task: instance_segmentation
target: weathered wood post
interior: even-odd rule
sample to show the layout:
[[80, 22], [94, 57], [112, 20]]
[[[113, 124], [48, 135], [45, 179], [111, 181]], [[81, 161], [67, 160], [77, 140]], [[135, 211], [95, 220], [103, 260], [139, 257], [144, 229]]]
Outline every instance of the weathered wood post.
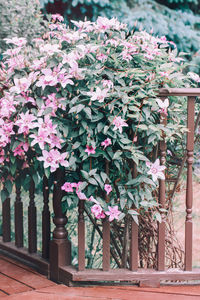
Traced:
[[56, 172], [54, 185], [53, 196], [53, 206], [54, 216], [53, 221], [55, 225], [55, 228], [53, 232], [53, 238], [50, 244], [50, 279], [57, 282], [59, 281], [59, 267], [63, 266], [70, 265], [71, 261], [71, 244], [68, 238], [68, 234], [64, 226], [67, 224], [67, 217], [63, 214], [61, 205], [62, 197], [62, 192], [61, 187], [63, 183], [64, 176], [64, 172], [62, 170], [58, 169]]

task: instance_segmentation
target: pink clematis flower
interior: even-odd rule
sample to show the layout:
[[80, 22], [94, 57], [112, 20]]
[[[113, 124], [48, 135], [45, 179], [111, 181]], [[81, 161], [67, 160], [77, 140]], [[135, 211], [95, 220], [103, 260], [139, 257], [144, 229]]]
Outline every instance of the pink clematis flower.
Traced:
[[31, 84], [31, 80], [29, 78], [25, 78], [25, 77], [23, 78], [19, 78], [21, 79], [15, 78], [14, 79], [15, 86], [11, 87], [10, 91], [16, 93], [16, 94], [20, 94], [22, 92], [26, 92], [30, 86]]
[[157, 181], [155, 180], [160, 179], [164, 180], [165, 178], [165, 176], [163, 172], [166, 168], [165, 166], [160, 165], [160, 163], [159, 159], [155, 159], [157, 160], [153, 163], [149, 162], [146, 162], [146, 165], [151, 169], [146, 173], [153, 176], [152, 177], [153, 181]]
[[112, 81], [110, 80], [102, 80], [103, 87], [108, 87], [110, 89], [114, 87], [112, 86], [114, 86]]
[[68, 167], [69, 166], [69, 162], [65, 160], [68, 154], [66, 153], [61, 154], [57, 149], [52, 149], [48, 152], [47, 150], [43, 150], [42, 152], [42, 156], [37, 159], [40, 161], [44, 161], [44, 168], [46, 168], [50, 167], [50, 171], [53, 172], [59, 167], [59, 164], [63, 166]]
[[161, 99], [156, 99], [157, 102], [159, 107], [161, 108], [157, 111], [164, 114], [167, 116], [167, 109], [169, 105], [169, 101], [167, 97], [163, 102]]
[[105, 184], [104, 187], [105, 192], [106, 190], [107, 195], [109, 195], [109, 194], [112, 190], [112, 186], [108, 184]]
[[25, 113], [21, 113], [19, 116], [19, 119], [15, 122], [15, 126], [16, 124], [19, 128], [18, 132], [19, 134], [21, 133], [28, 134], [29, 130], [34, 128], [38, 126], [37, 125], [36, 122], [32, 122], [36, 120], [36, 118], [32, 113], [31, 115], [28, 111], [24, 114]]
[[109, 220], [110, 222], [114, 220], [115, 219], [119, 220], [118, 219], [121, 212], [118, 210], [118, 206], [114, 206], [113, 208], [110, 206], [108, 206], [109, 211], [106, 211], [105, 213], [108, 217], [109, 215]]
[[92, 146], [86, 145], [86, 149], [85, 152], [88, 153], [88, 157], [90, 154], [95, 154], [96, 150], [95, 152], [96, 147], [93, 148]]
[[105, 218], [105, 215], [103, 211], [101, 206], [98, 204], [96, 204], [92, 206], [91, 211], [97, 219]]
[[65, 182], [63, 186], [62, 185], [61, 190], [63, 190], [67, 192], [73, 192], [72, 184], [69, 182]]
[[5, 38], [6, 43], [9, 44], [13, 44], [19, 47], [20, 47], [24, 46], [27, 42], [26, 39], [21, 37], [22, 38], [14, 37], [13, 38], [9, 39], [11, 38]]
[[97, 59], [103, 62], [105, 62], [107, 60], [108, 56], [102, 53], [98, 54], [96, 56]]
[[52, 141], [49, 139], [49, 135], [47, 131], [42, 128], [39, 128], [38, 133], [38, 135], [32, 134], [31, 133], [30, 138], [33, 138], [33, 141], [31, 142], [31, 146], [33, 146], [38, 143], [39, 147], [43, 150], [44, 150], [44, 147], [46, 143], [50, 143]]
[[128, 127], [128, 124], [120, 117], [116, 117], [113, 121], [113, 123], [115, 126], [113, 130], [117, 130], [118, 129], [121, 134], [122, 132], [122, 127]]
[[109, 89], [103, 89], [103, 90], [98, 87], [97, 87], [95, 92], [90, 92], [86, 93], [89, 95], [87, 96], [91, 96], [91, 99], [92, 101], [97, 100], [101, 103], [101, 101], [102, 103], [107, 96], [108, 90]]
[[64, 20], [64, 18], [59, 14], [54, 14], [50, 17], [52, 17], [52, 20], [56, 21], [57, 19], [59, 22], [63, 22]]
[[104, 148], [104, 149], [110, 145], [112, 144], [111, 139], [109, 138], [105, 139], [101, 144], [101, 146], [105, 147]]

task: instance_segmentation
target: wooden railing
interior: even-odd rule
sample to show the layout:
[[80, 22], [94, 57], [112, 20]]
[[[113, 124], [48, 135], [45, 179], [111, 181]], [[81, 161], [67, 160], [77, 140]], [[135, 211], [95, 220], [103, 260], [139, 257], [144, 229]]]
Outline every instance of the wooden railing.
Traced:
[[[192, 219], [192, 202], [193, 198], [192, 185], [192, 172], [194, 141], [194, 130], [200, 120], [196, 120], [195, 126], [195, 101], [196, 97], [200, 96], [200, 89], [195, 89], [191, 88], [187, 89], [161, 89], [159, 93], [159, 97], [164, 98], [172, 96], [186, 96], [188, 99], [187, 122], [188, 131], [187, 134], [187, 146], [185, 158], [187, 162], [186, 214], [185, 225], [185, 255], [184, 270], [172, 270], [165, 269], [165, 253], [166, 241], [165, 237], [166, 227], [165, 215], [163, 212], [161, 223], [158, 223], [157, 260], [157, 269], [144, 269], [138, 268], [138, 256], [140, 250], [138, 246], [138, 235], [139, 227], [133, 219], [131, 222], [131, 233], [129, 249], [129, 269], [126, 268], [126, 264], [122, 265], [116, 260], [116, 264], [124, 268], [110, 269], [110, 254], [114, 257], [113, 250], [110, 246], [111, 241], [115, 246], [119, 254], [120, 250], [111, 231], [109, 222], [106, 218], [102, 224], [102, 230], [97, 227], [98, 232], [103, 241], [103, 248], [102, 269], [91, 270], [85, 268], [85, 226], [84, 213], [88, 216], [90, 221], [95, 225], [94, 221], [88, 213], [83, 200], [79, 200], [78, 213], [78, 268], [71, 266], [71, 246], [65, 226], [68, 221], [66, 215], [63, 213], [61, 204], [62, 196], [61, 185], [62, 187], [64, 177], [61, 170], [58, 170], [54, 184], [53, 197], [53, 221], [55, 225], [51, 242], [50, 239], [50, 222], [49, 199], [49, 191], [48, 180], [44, 175], [43, 182], [43, 199], [42, 224], [42, 253], [37, 255], [37, 232], [36, 207], [34, 199], [34, 182], [31, 181], [29, 196], [30, 201], [28, 208], [28, 249], [23, 248], [23, 199], [21, 199], [21, 191], [19, 187], [16, 188], [16, 198], [14, 208], [15, 236], [14, 241], [11, 241], [11, 224], [10, 201], [9, 197], [5, 200], [2, 206], [2, 237], [0, 241], [0, 249], [6, 253], [15, 256], [32, 265], [55, 281], [67, 284], [71, 282], [88, 281], [134, 281], [138, 282], [142, 285], [158, 286], [161, 280], [200, 280], [200, 269], [192, 269], [192, 228], [193, 224]], [[166, 203], [165, 189], [165, 180], [160, 180], [159, 195], [159, 200], [163, 209]], [[160, 144], [160, 160], [162, 165], [165, 165], [166, 149], [166, 144], [163, 140]], [[162, 115], [161, 122], [167, 125], [167, 119], [165, 115]], [[133, 177], [137, 177], [137, 170], [133, 168]], [[106, 171], [108, 175], [109, 169], [108, 162], [106, 162]]]

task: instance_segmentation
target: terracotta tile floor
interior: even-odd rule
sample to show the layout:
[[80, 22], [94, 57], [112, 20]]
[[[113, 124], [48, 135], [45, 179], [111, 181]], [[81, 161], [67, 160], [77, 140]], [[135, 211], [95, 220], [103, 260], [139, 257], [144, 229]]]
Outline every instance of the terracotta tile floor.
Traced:
[[62, 285], [55, 284], [54, 282], [50, 281], [44, 276], [39, 274], [30, 268], [14, 261], [12, 259], [4, 257], [0, 255], [0, 299], [27, 300], [62, 300], [66, 299], [75, 300], [120, 300], [170, 300], [176, 299], [179, 300], [200, 300], [200, 286], [165, 286], [158, 288], [140, 288], [133, 286], [108, 286], [104, 287], [100, 286], [86, 287], [69, 287]]

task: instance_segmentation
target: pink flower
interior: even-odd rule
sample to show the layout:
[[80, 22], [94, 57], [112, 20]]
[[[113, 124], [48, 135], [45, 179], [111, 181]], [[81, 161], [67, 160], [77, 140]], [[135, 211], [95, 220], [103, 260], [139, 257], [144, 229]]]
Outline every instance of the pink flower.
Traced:
[[118, 129], [121, 134], [122, 132], [122, 127], [128, 127], [128, 124], [120, 117], [116, 117], [115, 119], [114, 117], [113, 123], [115, 126], [113, 130], [117, 130]]
[[96, 147], [93, 148], [93, 146], [86, 145], [86, 149], [85, 152], [88, 153], [88, 157], [90, 154], [95, 154], [96, 150], [95, 152]]
[[23, 38], [14, 37], [10, 39], [8, 38], [5, 39], [7, 44], [13, 44], [19, 47], [21, 47], [25, 45], [27, 41], [25, 40], [27, 39]]
[[79, 191], [76, 191], [76, 193], [79, 199], [82, 200], [87, 200], [87, 198], [85, 194]]
[[71, 185], [74, 189], [74, 187], [77, 188], [77, 183], [73, 182], [72, 184], [71, 182]]
[[2, 148], [0, 151], [0, 163], [1, 165], [4, 161], [5, 157], [4, 154], [5, 156], [5, 152]]
[[91, 211], [97, 219], [105, 218], [105, 215], [103, 211], [101, 206], [98, 204], [96, 204], [92, 206]]
[[40, 161], [44, 161], [44, 168], [46, 168], [50, 167], [50, 171], [53, 172], [59, 167], [59, 164], [65, 167], [67, 167], [69, 166], [69, 162], [65, 160], [68, 154], [66, 153], [61, 154], [57, 149], [51, 149], [49, 152], [45, 150], [42, 151], [42, 156], [37, 159]]
[[156, 99], [157, 102], [160, 108], [158, 111], [159, 112], [165, 114], [167, 117], [167, 109], [169, 105], [169, 101], [167, 97], [163, 102], [161, 99]]
[[160, 165], [160, 163], [159, 159], [155, 159], [157, 160], [153, 163], [149, 162], [146, 162], [146, 165], [151, 169], [146, 173], [153, 176], [152, 177], [153, 181], [157, 181], [155, 180], [160, 179], [164, 180], [165, 178], [165, 176], [163, 172], [166, 168], [165, 166]]
[[108, 89], [113, 88], [113, 82], [110, 80], [102, 80], [103, 87], [107, 87], [110, 88]]
[[102, 53], [98, 54], [96, 56], [97, 59], [103, 62], [105, 62], [108, 57], [108, 56]]
[[79, 80], [83, 79], [84, 78], [82, 74], [82, 68], [81, 70], [78, 66], [78, 63], [75, 61], [70, 61], [72, 62], [68, 62], [70, 66], [69, 73], [72, 77], [74, 77]]
[[40, 51], [43, 52], [47, 52], [48, 55], [54, 55], [52, 54], [57, 53], [61, 51], [59, 48], [60, 47], [59, 44], [44, 44], [46, 45], [41, 45], [40, 47]]
[[109, 194], [112, 190], [112, 186], [108, 184], [105, 184], [104, 187], [105, 192], [106, 190], [107, 195], [109, 195]]
[[42, 72], [45, 75], [43, 75], [38, 79], [40, 80], [36, 82], [36, 86], [40, 87], [44, 90], [46, 86], [54, 86], [58, 83], [58, 79], [56, 75], [51, 69], [43, 69]]
[[101, 101], [102, 103], [107, 96], [108, 90], [109, 89], [105, 89], [103, 90], [98, 87], [97, 87], [95, 92], [88, 92], [87, 94], [92, 97], [91, 98], [92, 101], [97, 100], [101, 103]]
[[67, 192], [73, 192], [72, 184], [69, 182], [65, 182], [63, 186], [62, 185], [61, 189]]
[[54, 21], [58, 20], [59, 22], [63, 22], [64, 20], [64, 18], [59, 14], [54, 14], [51, 16]]
[[13, 92], [17, 93], [15, 94], [20, 94], [22, 92], [26, 92], [30, 86], [31, 84], [31, 80], [27, 78], [23, 77], [25, 78], [19, 78], [21, 79], [15, 78], [14, 79], [15, 86], [11, 87], [10, 91]]
[[33, 146], [38, 143], [40, 148], [43, 150], [46, 143], [50, 143], [51, 142], [48, 136], [49, 135], [47, 131], [42, 128], [39, 128], [38, 133], [38, 135], [34, 134], [32, 134], [31, 133], [30, 138], [33, 138], [33, 141], [31, 142], [31, 146]]
[[34, 121], [36, 120], [36, 118], [32, 113], [31, 115], [28, 111], [24, 114], [25, 113], [21, 113], [19, 116], [19, 118], [15, 123], [15, 125], [19, 126], [18, 134], [19, 133], [21, 133], [28, 134], [29, 130], [34, 128], [38, 126], [37, 125]]
[[110, 145], [112, 144], [111, 139], [109, 138], [105, 139], [101, 144], [101, 146], [105, 147], [104, 148], [104, 149]]
[[108, 207], [109, 211], [106, 211], [105, 213], [108, 217], [109, 215], [109, 220], [110, 222], [114, 220], [115, 219], [119, 220], [118, 219], [121, 212], [118, 210], [118, 206], [114, 206], [113, 208], [109, 206]]
[[13, 152], [15, 157], [16, 156], [18, 155], [19, 156], [23, 156], [25, 153], [23, 148], [22, 150], [23, 143], [20, 143], [14, 150]]
[[61, 149], [61, 143], [62, 143], [65, 141], [61, 139], [57, 136], [53, 134], [51, 134], [50, 137], [50, 144], [51, 148], [57, 147], [55, 148]]

